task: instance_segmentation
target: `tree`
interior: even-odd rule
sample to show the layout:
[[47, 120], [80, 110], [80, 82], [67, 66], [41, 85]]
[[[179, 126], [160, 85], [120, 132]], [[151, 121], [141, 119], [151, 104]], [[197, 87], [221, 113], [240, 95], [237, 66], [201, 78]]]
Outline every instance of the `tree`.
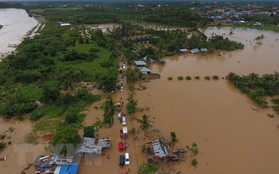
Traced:
[[57, 154], [58, 153], [64, 155], [68, 154], [72, 154], [75, 150], [75, 147], [80, 143], [81, 139], [81, 138], [78, 132], [79, 127], [75, 124], [70, 124], [65, 126], [64, 124], [60, 124], [60, 125], [56, 131], [53, 139], [52, 144], [56, 150], [58, 150]]
[[84, 116], [84, 115], [79, 113], [79, 109], [73, 108], [71, 110], [70, 108], [66, 116], [65, 115], [65, 119], [64, 123], [67, 125], [72, 124], [81, 124], [83, 120]]
[[140, 124], [139, 129], [144, 130], [142, 131], [146, 132], [152, 127], [151, 123], [153, 122], [149, 119], [151, 118], [145, 114], [143, 114], [142, 117], [142, 119], [137, 119], [137, 122]]
[[43, 88], [43, 94], [42, 98], [43, 97], [42, 99], [45, 101], [43, 102], [50, 103], [54, 103], [59, 96], [60, 96], [60, 92], [58, 87], [54, 82], [50, 82], [46, 84], [45, 84]]
[[131, 114], [135, 113], [138, 102], [138, 101], [133, 98], [134, 95], [131, 93], [128, 98], [127, 101], [128, 99], [127, 105], [126, 103], [126, 108], [128, 113]]
[[106, 98], [106, 100], [102, 106], [102, 109], [104, 113], [103, 115], [104, 119], [103, 117], [104, 124], [112, 125], [113, 123], [113, 116], [115, 112], [115, 106], [111, 95], [108, 95]]
[[105, 91], [106, 91], [110, 92], [115, 90], [116, 86], [116, 77], [113, 75], [108, 76], [110, 75], [106, 76], [104, 76], [101, 80], [101, 85]]
[[141, 74], [138, 69], [128, 69], [125, 74], [126, 76], [127, 82], [129, 83], [133, 83], [140, 79], [141, 79]]
[[94, 132], [95, 134], [95, 126], [91, 125], [93, 126], [85, 126], [83, 129], [84, 133], [84, 137], [89, 137], [94, 138], [95, 137]]

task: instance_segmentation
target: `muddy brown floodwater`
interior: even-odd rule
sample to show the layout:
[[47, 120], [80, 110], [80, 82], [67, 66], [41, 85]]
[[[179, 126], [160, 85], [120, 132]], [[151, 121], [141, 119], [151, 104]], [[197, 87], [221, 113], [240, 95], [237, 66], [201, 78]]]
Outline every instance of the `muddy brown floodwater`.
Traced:
[[[187, 54], [166, 58], [166, 65], [162, 66], [154, 65], [151, 71], [161, 73], [161, 79], [152, 81], [146, 84], [147, 90], [136, 92], [140, 107], [146, 106], [150, 107], [148, 114], [156, 117], [154, 127], [160, 129], [167, 138], [172, 130], [175, 132], [179, 140], [179, 145], [183, 146], [190, 145], [194, 142], [198, 143], [199, 154], [195, 157], [199, 163], [197, 168], [191, 167], [190, 162], [193, 158], [189, 157], [185, 163], [179, 163], [176, 168], [184, 173], [194, 173], [198, 174], [209, 173], [220, 174], [224, 173], [229, 174], [245, 174], [249, 173], [258, 174], [266, 173], [275, 174], [279, 173], [279, 154], [278, 150], [279, 144], [279, 129], [277, 128], [278, 118], [270, 118], [266, 115], [271, 112], [270, 110], [262, 110], [254, 111], [251, 107], [255, 105], [246, 95], [242, 94], [230, 85], [225, 80], [211, 81], [207, 81], [203, 79], [205, 75], [211, 76], [215, 74], [222, 77], [226, 76], [229, 72], [234, 72], [238, 74], [247, 74], [251, 72], [255, 72], [261, 74], [279, 71], [279, 47], [278, 42], [279, 34], [263, 31], [235, 29], [233, 35], [229, 35], [230, 29], [211, 29], [206, 31], [207, 35], [213, 33], [224, 34], [234, 40], [240, 41], [245, 44], [245, 49], [233, 52], [218, 52], [211, 55], [197, 55]], [[199, 75], [202, 79], [198, 81], [193, 80], [189, 81], [185, 80], [179, 82], [176, 78], [181, 75], [185, 77], [187, 75], [195, 76]], [[261, 41], [262, 45], [256, 44], [255, 38], [262, 34], [266, 37]], [[169, 76], [173, 77], [172, 81], [166, 80]]]

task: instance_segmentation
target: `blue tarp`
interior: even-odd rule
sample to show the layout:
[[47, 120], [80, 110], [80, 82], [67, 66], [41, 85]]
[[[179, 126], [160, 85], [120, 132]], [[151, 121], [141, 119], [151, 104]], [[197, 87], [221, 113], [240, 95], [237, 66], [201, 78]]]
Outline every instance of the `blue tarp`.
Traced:
[[60, 174], [77, 174], [78, 168], [78, 163], [72, 163], [74, 164], [66, 165], [62, 165], [60, 170], [59, 173]]

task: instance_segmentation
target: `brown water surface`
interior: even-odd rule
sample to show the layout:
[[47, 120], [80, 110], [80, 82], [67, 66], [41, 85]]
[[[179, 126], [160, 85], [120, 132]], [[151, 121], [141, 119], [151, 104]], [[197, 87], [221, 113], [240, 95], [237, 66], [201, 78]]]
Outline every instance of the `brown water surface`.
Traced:
[[[197, 168], [191, 167], [190, 162], [193, 157], [189, 157], [185, 163], [179, 163], [176, 168], [184, 173], [195, 173], [200, 174], [204, 173], [227, 174], [245, 174], [249, 173], [258, 174], [264, 173], [275, 174], [279, 172], [279, 154], [278, 150], [279, 144], [279, 129], [275, 126], [279, 123], [277, 118], [270, 118], [266, 115], [272, 111], [262, 110], [255, 111], [251, 108], [255, 105], [250, 99], [227, 83], [225, 80], [212, 81], [207, 81], [202, 78], [206, 75], [213, 75], [226, 76], [228, 72], [235, 72], [239, 74], [247, 74], [251, 72], [255, 72], [260, 74], [267, 73], [271, 73], [279, 70], [279, 50], [277, 38], [279, 34], [252, 30], [246, 30], [236, 29], [231, 37], [229, 34], [230, 29], [212, 29], [205, 32], [209, 35], [213, 32], [220, 34], [226, 33], [231, 39], [239, 41], [245, 44], [245, 49], [234, 52], [217, 52], [213, 54], [195, 55], [187, 54], [166, 58], [166, 66], [154, 65], [152, 71], [161, 73], [161, 79], [146, 84], [148, 90], [136, 92], [141, 107], [147, 106], [151, 108], [147, 114], [157, 117], [153, 127], [159, 128], [167, 138], [172, 130], [176, 132], [179, 142], [178, 144], [182, 146], [190, 145], [194, 142], [198, 143], [199, 153], [196, 157], [199, 163]], [[189, 75], [194, 76], [199, 75], [202, 79], [198, 81], [193, 80], [189, 81], [185, 80], [179, 82], [176, 78], [181, 75], [184, 76]], [[254, 39], [262, 33], [265, 37], [260, 45], [256, 44]], [[166, 79], [170, 76], [174, 78], [171, 82]]]

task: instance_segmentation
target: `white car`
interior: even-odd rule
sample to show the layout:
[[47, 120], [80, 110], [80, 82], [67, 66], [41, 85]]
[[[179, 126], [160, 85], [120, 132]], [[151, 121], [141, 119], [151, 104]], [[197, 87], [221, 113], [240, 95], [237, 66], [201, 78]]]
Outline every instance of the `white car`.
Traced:
[[125, 165], [129, 165], [130, 163], [129, 153], [125, 153]]
[[125, 126], [126, 124], [126, 119], [123, 115], [122, 120], [122, 125]]
[[122, 86], [121, 85], [120, 91], [123, 92], [124, 91], [124, 87]]

